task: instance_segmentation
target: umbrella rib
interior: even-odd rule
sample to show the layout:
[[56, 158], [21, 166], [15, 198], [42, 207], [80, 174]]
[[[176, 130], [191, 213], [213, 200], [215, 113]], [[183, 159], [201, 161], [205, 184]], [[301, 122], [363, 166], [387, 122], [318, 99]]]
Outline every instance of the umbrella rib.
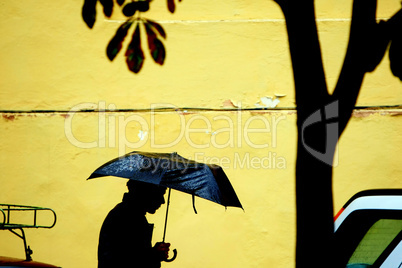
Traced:
[[195, 206], [195, 195], [193, 192], [192, 197], [192, 201], [193, 207], [195, 214], [198, 214]]

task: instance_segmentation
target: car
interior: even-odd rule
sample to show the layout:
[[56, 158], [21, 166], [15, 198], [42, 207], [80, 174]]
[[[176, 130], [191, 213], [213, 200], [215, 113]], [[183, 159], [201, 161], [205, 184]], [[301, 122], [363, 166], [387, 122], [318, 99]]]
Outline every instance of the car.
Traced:
[[341, 262], [339, 267], [356, 268], [402, 268], [402, 189], [373, 189], [359, 192], [352, 197], [341, 209], [335, 217], [335, 245], [337, 252], [336, 258]]
[[[40, 207], [32, 206], [8, 204], [0, 204], [0, 230], [7, 230], [23, 240], [25, 259], [0, 256], [0, 268], [8, 267], [9, 268], [28, 267], [34, 268], [61, 268], [58, 266], [41, 262], [33, 261], [31, 256], [33, 252], [27, 244], [25, 233], [24, 229], [31, 228], [52, 228], [56, 223], [56, 214], [52, 209]], [[52, 219], [49, 224], [39, 224], [38, 214], [48, 213]], [[26, 216], [31, 219], [27, 221]], [[21, 217], [21, 213], [26, 215]]]

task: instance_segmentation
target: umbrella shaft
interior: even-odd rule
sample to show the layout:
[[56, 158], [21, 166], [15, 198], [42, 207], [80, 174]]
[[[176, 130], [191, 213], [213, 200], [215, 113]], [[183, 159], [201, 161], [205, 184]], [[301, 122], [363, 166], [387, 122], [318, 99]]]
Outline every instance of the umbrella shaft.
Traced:
[[171, 188], [169, 188], [167, 203], [166, 213], [165, 222], [163, 237], [162, 243], [163, 242], [165, 242], [166, 231], [167, 225], [168, 215], [170, 200]]

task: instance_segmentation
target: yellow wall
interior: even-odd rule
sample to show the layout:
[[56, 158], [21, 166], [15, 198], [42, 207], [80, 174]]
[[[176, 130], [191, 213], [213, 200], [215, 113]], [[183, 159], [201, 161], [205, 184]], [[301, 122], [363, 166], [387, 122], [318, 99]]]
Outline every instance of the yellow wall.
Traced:
[[[124, 179], [106, 178], [85, 181], [91, 172], [106, 161], [133, 150], [164, 152], [177, 152], [184, 157], [222, 164], [244, 207], [244, 211], [234, 208], [227, 209], [207, 201], [196, 199], [198, 214], [194, 215], [190, 196], [173, 191], [167, 238], [179, 252], [177, 260], [162, 267], [292, 267], [294, 260], [295, 229], [294, 176], [296, 133], [292, 74], [283, 17], [275, 3], [268, 1], [220, 1], [216, 3], [200, 0], [187, 0], [180, 3], [174, 16], [168, 13], [164, 1], [154, 1], [149, 18], [160, 21], [167, 32], [167, 58], [163, 68], [154, 64], [148, 54], [142, 71], [137, 76], [127, 70], [123, 50], [111, 64], [105, 56], [105, 47], [123, 18], [116, 14], [112, 20], [104, 20], [100, 7], [94, 29], [89, 30], [81, 19], [82, 1], [31, 1], [1, 3], [0, 42], [0, 110], [1, 189], [0, 202], [51, 207], [57, 212], [57, 225], [51, 230], [27, 230], [28, 242], [34, 250], [33, 259], [69, 268], [96, 267], [96, 254], [99, 229], [106, 214], [121, 198], [126, 189]], [[357, 110], [339, 144], [338, 164], [334, 169], [335, 212], [357, 191], [372, 188], [400, 188], [401, 120], [401, 109], [377, 109]], [[325, 67], [330, 89], [335, 84], [347, 43], [352, 1], [317, 1], [317, 15]], [[366, 76], [357, 106], [373, 106], [398, 105], [402, 103], [401, 82], [391, 75], [387, 55], [376, 71]], [[22, 241], [3, 230], [0, 234], [0, 255], [23, 257]], [[283, 95], [278, 106], [284, 110], [264, 111], [252, 110], [261, 97]], [[401, 6], [397, 0], [379, 0], [378, 18], [387, 18]], [[156, 224], [154, 242], [162, 239], [165, 206], [148, 219]], [[75, 112], [86, 109], [111, 110], [106, 113], [93, 111]], [[146, 134], [142, 140], [137, 136], [141, 130]]]

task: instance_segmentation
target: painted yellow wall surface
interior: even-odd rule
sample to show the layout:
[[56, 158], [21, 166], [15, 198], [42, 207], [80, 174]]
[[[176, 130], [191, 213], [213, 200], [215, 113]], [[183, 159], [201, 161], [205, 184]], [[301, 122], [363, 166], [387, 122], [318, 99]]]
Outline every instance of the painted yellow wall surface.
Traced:
[[[166, 238], [180, 254], [173, 263], [163, 263], [162, 267], [271, 267], [286, 268], [294, 266], [295, 223], [294, 171], [296, 151], [296, 120], [292, 74], [284, 19], [278, 6], [272, 1], [223, 1], [185, 0], [179, 3], [175, 15], [168, 13], [165, 1], [153, 1], [151, 11], [146, 16], [161, 23], [169, 36], [166, 41], [167, 59], [162, 67], [153, 63], [147, 51], [144, 66], [139, 75], [128, 72], [123, 50], [112, 63], [106, 57], [105, 48], [124, 18], [118, 14], [106, 20], [99, 5], [97, 19], [93, 30], [88, 29], [81, 17], [82, 0], [61, 1], [28, 0], [24, 1], [5, 1], [1, 2], [0, 43], [0, 160], [0, 203], [50, 207], [57, 212], [57, 223], [53, 229], [27, 229], [28, 244], [34, 249], [33, 260], [56, 264], [66, 268], [95, 267], [99, 229], [108, 211], [119, 202], [126, 189], [124, 179], [107, 177], [86, 181], [87, 177], [101, 164], [130, 151], [177, 152], [184, 157], [222, 165], [245, 209], [225, 208], [205, 200], [196, 199], [197, 215], [193, 212], [191, 196], [173, 190]], [[357, 191], [374, 188], [402, 188], [400, 157], [402, 150], [401, 123], [402, 83], [390, 73], [388, 59], [386, 54], [380, 66], [365, 77], [357, 107], [370, 107], [356, 110], [338, 146], [337, 164], [334, 170], [334, 207], [335, 213]], [[328, 85], [333, 88], [340, 70], [348, 39], [352, 1], [317, 1], [317, 21]], [[7, 231], [0, 231], [0, 256], [24, 257], [21, 240]], [[400, 8], [400, 0], [379, 0], [377, 18], [388, 18]], [[162, 240], [165, 205], [147, 219], [155, 223], [154, 242]], [[267, 96], [279, 102], [274, 110], [261, 110], [266, 104]]]

